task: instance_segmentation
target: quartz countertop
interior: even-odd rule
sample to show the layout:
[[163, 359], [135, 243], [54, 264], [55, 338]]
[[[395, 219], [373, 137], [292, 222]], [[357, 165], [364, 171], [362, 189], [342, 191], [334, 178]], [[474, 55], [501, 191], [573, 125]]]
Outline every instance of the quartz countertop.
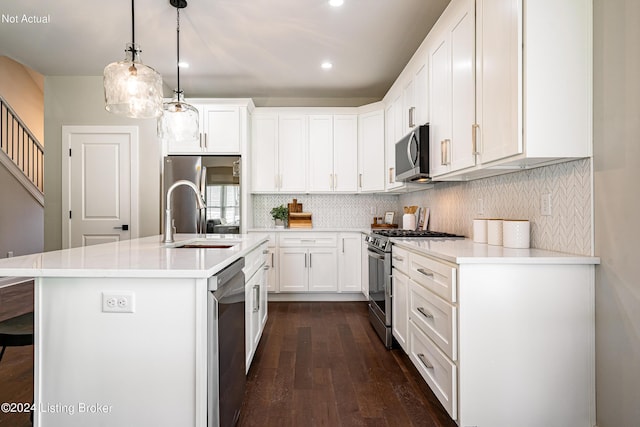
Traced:
[[[155, 236], [110, 243], [15, 257], [0, 260], [0, 276], [37, 277], [128, 277], [151, 278], [163, 277], [182, 278], [205, 278], [209, 277], [239, 258], [243, 257], [269, 239], [267, 234], [252, 233], [243, 235], [212, 235], [200, 236], [193, 234], [178, 234], [174, 236], [175, 244], [162, 244], [163, 236]], [[204, 239], [214, 244], [233, 244], [231, 248], [224, 249], [210, 248], [177, 248], [176, 246]]]
[[260, 232], [258, 233], [289, 232], [332, 232], [336, 233], [343, 232], [370, 233], [372, 229], [366, 228], [341, 228], [337, 227], [331, 228], [277, 228], [273, 227], [271, 228], [253, 228], [248, 230], [249, 233]]
[[391, 238], [393, 244], [410, 250], [457, 264], [600, 264], [600, 257], [588, 256], [558, 252], [539, 249], [516, 249], [477, 243], [470, 239], [418, 238]]

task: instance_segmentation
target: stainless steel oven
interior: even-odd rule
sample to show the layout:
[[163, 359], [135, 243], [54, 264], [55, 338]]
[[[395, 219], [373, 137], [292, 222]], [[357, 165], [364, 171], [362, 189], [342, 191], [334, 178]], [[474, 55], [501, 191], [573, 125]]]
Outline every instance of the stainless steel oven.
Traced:
[[391, 313], [391, 245], [388, 239], [383, 237], [373, 234], [365, 237], [368, 247], [369, 294], [369, 315], [371, 323], [387, 348], [392, 348]]

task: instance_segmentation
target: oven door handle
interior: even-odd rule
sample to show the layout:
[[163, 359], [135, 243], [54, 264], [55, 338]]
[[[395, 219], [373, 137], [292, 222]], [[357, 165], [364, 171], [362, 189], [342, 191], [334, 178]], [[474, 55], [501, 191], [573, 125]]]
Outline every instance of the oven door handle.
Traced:
[[368, 250], [368, 255], [373, 258], [383, 260], [385, 259], [385, 256], [383, 255], [378, 254], [378, 253], [373, 251], [369, 249]]

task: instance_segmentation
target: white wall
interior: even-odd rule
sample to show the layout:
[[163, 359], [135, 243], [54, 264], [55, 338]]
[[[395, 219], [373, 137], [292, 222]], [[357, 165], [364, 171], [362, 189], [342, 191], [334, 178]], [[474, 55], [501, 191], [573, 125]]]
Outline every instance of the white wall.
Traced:
[[155, 119], [138, 120], [122, 118], [109, 113], [104, 108], [104, 98], [102, 76], [68, 77], [45, 77], [45, 137], [47, 141], [45, 148], [45, 184], [44, 247], [46, 251], [55, 250], [62, 248], [61, 156], [63, 155], [61, 145], [62, 125], [126, 125], [139, 126], [139, 150], [140, 154], [139, 177], [139, 186], [140, 237], [159, 234], [160, 202], [160, 145], [157, 138]]
[[640, 3], [636, 0], [594, 0], [594, 150], [595, 252], [601, 259], [601, 265], [596, 268], [596, 352], [597, 418], [599, 427], [634, 427], [640, 425], [640, 268], [638, 245], [640, 241], [640, 131]]

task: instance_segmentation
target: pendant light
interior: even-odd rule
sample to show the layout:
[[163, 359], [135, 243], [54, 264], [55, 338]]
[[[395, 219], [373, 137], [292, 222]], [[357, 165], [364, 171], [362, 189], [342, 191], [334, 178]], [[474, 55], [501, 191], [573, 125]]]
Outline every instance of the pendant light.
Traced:
[[158, 123], [158, 130], [160, 138], [165, 141], [170, 141], [174, 144], [188, 143], [199, 139], [199, 114], [197, 109], [184, 101], [184, 94], [180, 87], [180, 9], [184, 8], [188, 5], [186, 0], [170, 0], [170, 4], [176, 8], [177, 16], [177, 88], [174, 92], [174, 96], [171, 102], [163, 103], [163, 114]]
[[104, 70], [104, 89], [106, 110], [117, 115], [133, 118], [156, 118], [162, 114], [162, 79], [160, 74], [152, 68], [145, 65], [141, 62], [140, 55], [141, 50], [135, 42], [134, 0], [131, 0], [132, 31], [132, 41], [126, 45], [126, 55], [124, 60], [107, 65]]

